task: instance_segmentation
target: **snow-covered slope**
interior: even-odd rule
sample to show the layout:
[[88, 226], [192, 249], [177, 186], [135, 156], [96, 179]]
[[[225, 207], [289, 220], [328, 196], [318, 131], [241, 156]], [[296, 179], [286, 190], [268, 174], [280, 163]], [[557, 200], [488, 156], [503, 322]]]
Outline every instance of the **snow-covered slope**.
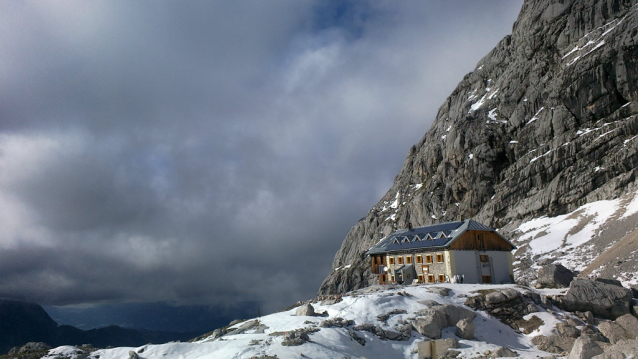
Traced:
[[[131, 348], [100, 349], [92, 353], [89, 358], [110, 359], [128, 358], [130, 351], [134, 351], [142, 358], [156, 359], [181, 358], [314, 358], [417, 358], [417, 343], [426, 338], [414, 330], [409, 339], [403, 341], [383, 340], [368, 331], [356, 330], [354, 326], [369, 323], [388, 331], [396, 331], [401, 324], [418, 315], [418, 311], [428, 308], [433, 302], [463, 306], [468, 296], [478, 295], [477, 291], [496, 290], [511, 288], [528, 293], [533, 290], [513, 285], [491, 285], [445, 284], [434, 287], [426, 285], [399, 287], [376, 286], [349, 293], [336, 303], [324, 305], [317, 303], [313, 304], [317, 313], [324, 313], [323, 316], [296, 316], [294, 308], [289, 310], [257, 318], [258, 323], [242, 333], [231, 333], [251, 321], [237, 323], [228, 329], [228, 334], [218, 338], [211, 336], [193, 343], [171, 343]], [[524, 358], [535, 358], [550, 355], [545, 352], [535, 349], [530, 340], [535, 335], [550, 333], [557, 322], [566, 319], [569, 315], [560, 311], [549, 312], [539, 307], [539, 312], [533, 313], [546, 323], [529, 335], [521, 334], [483, 312], [478, 312], [473, 322], [475, 326], [475, 340], [459, 339], [459, 358], [476, 356], [503, 346], [516, 351]], [[306, 328], [310, 341], [298, 346], [282, 346], [283, 333]], [[78, 357], [75, 347], [60, 347], [50, 351], [48, 358]], [[321, 327], [320, 322], [336, 318], [355, 321], [346, 327]], [[405, 314], [393, 314], [385, 321], [377, 318], [394, 310], [403, 310]], [[453, 326], [442, 331], [442, 338], [455, 337]], [[442, 295], [437, 288], [450, 288], [449, 295]], [[352, 337], [358, 337], [366, 340], [363, 345]]]
[[[623, 196], [612, 200], [601, 200], [588, 203], [569, 213], [553, 217], [545, 216], [527, 221], [521, 224], [515, 232], [519, 236], [512, 241], [520, 248], [516, 253], [515, 276], [519, 283], [531, 283], [541, 265], [553, 262], [560, 263], [571, 270], [595, 277], [600, 276], [619, 279], [625, 286], [638, 284], [638, 275], [636, 263], [638, 263], [638, 246], [628, 240], [638, 228], [638, 190], [633, 189]], [[610, 250], [621, 245], [624, 250]]]

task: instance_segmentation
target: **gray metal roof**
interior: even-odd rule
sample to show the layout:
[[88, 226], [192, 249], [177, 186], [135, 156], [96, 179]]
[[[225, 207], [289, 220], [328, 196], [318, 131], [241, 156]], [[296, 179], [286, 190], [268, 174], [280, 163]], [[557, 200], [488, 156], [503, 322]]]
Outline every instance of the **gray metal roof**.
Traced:
[[447, 247], [464, 233], [469, 230], [489, 231], [497, 234], [515, 248], [513, 244], [499, 234], [492, 228], [472, 220], [468, 219], [464, 221], [450, 222], [415, 228], [399, 230], [382, 239], [373, 247], [367, 251], [367, 255], [403, 251], [412, 249], [427, 248], [443, 248]]

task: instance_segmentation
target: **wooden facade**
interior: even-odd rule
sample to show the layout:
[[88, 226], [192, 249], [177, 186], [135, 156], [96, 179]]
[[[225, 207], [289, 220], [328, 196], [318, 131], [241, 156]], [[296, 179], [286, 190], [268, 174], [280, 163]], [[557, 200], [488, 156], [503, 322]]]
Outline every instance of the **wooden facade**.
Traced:
[[482, 231], [467, 231], [454, 241], [448, 248], [452, 250], [476, 250], [480, 251], [491, 250], [497, 250], [510, 251], [515, 248], [500, 236], [494, 232]]

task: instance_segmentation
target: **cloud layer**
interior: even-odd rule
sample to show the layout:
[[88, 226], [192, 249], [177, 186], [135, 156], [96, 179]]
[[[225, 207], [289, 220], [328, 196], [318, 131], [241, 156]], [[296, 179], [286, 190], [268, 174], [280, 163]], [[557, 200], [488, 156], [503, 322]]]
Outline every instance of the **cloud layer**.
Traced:
[[509, 31], [521, 5], [521, 1], [464, 2], [282, 1], [268, 2], [159, 2], [128, 1], [2, 2], [0, 8], [0, 184], [0, 296], [56, 305], [109, 302], [158, 302], [223, 305], [259, 301], [270, 311], [312, 296], [330, 268], [331, 260], [348, 230], [388, 189], [408, 150], [429, 128], [437, 109], [463, 75]]

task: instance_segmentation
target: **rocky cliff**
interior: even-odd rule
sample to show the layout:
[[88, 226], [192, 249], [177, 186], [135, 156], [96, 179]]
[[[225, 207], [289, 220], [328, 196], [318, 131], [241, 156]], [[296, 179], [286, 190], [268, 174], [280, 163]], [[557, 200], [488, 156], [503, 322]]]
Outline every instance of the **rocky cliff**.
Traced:
[[333, 261], [333, 270], [320, 287], [320, 294], [341, 293], [374, 283], [364, 253], [380, 239], [396, 229], [466, 218], [472, 218], [498, 229], [507, 236], [516, 237], [519, 224], [534, 218], [568, 213], [589, 202], [617, 198], [636, 185], [636, 167], [638, 163], [638, 0], [526, 0], [510, 36], [506, 37], [466, 75], [440, 108], [432, 126], [419, 143], [411, 148], [401, 171], [385, 196], [350, 231]]

